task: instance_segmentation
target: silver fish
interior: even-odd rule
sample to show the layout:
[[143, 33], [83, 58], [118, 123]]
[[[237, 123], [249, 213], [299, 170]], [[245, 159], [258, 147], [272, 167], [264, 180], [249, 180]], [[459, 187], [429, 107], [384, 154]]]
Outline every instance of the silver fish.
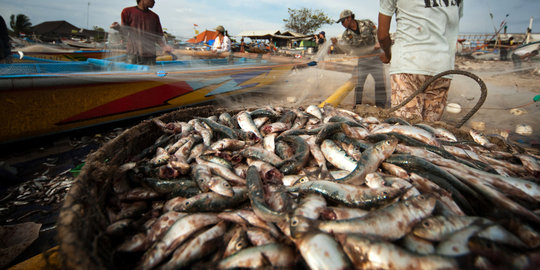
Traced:
[[423, 220], [415, 226], [412, 232], [416, 236], [432, 241], [440, 241], [458, 231], [465, 228], [470, 226], [474, 223], [481, 225], [485, 225], [493, 223], [490, 220], [483, 218], [475, 216], [433, 216]]
[[390, 187], [384, 187], [377, 189], [372, 189], [361, 186], [343, 184], [332, 181], [322, 180], [318, 180], [314, 181], [301, 181], [293, 186], [286, 188], [292, 192], [311, 193], [315, 193], [323, 195], [326, 198], [333, 201], [339, 202], [347, 206], [356, 207], [367, 209], [383, 205], [394, 198], [402, 194], [402, 190]]
[[258, 246], [265, 245], [278, 242], [276, 238], [273, 237], [271, 233], [266, 230], [260, 228], [254, 227], [249, 227], [246, 229], [246, 233], [250, 243], [254, 246]]
[[326, 200], [321, 195], [313, 194], [308, 194], [302, 198], [300, 204], [295, 209], [293, 215], [300, 215], [306, 217], [310, 219], [318, 219], [322, 211], [322, 210], [326, 208]]
[[246, 132], [251, 132], [255, 134], [259, 139], [263, 139], [263, 137], [253, 121], [249, 113], [243, 111], [239, 113], [238, 112], [237, 119], [238, 123], [241, 129]]
[[410, 252], [391, 243], [356, 234], [337, 234], [336, 238], [343, 247], [345, 251], [357, 269], [447, 269], [458, 269], [458, 264], [454, 259], [441, 256], [431, 255], [420, 255]]
[[279, 243], [273, 243], [267, 245], [245, 248], [230, 256], [220, 261], [217, 266], [220, 269], [253, 268], [260, 268], [265, 266], [269, 266], [277, 268], [290, 268], [294, 266], [296, 257], [295, 251], [292, 247]]
[[223, 254], [224, 258], [228, 257], [245, 248], [249, 246], [249, 240], [247, 237], [246, 231], [244, 227], [242, 226], [235, 226], [230, 232], [231, 235], [229, 240], [225, 242], [226, 244], [225, 250]]
[[137, 267], [139, 269], [149, 269], [153, 268], [161, 262], [191, 235], [203, 227], [220, 222], [220, 220], [216, 214], [197, 214], [199, 213], [185, 216], [176, 221], [162, 238], [157, 242], [148, 250], [146, 251]]
[[440, 143], [435, 136], [427, 131], [417, 127], [412, 126], [396, 125], [392, 125], [390, 126], [382, 127], [371, 131], [371, 134], [383, 134], [387, 133], [394, 132], [408, 136], [421, 141], [427, 144], [436, 146], [440, 146]]
[[321, 213], [321, 217], [325, 220], [336, 220], [351, 219], [364, 216], [369, 213], [369, 211], [357, 208], [341, 207], [327, 207], [323, 209]]
[[408, 233], [401, 241], [402, 245], [408, 250], [415, 253], [423, 255], [434, 254], [435, 252], [435, 248], [434, 244], [430, 241], [419, 237], [411, 233]]
[[223, 236], [227, 227], [227, 223], [222, 221], [187, 242], [176, 249], [169, 261], [160, 268], [164, 270], [177, 269], [186, 266], [193, 261], [204, 257], [217, 248], [215, 240]]
[[345, 220], [314, 221], [298, 216], [293, 217], [290, 222], [293, 235], [315, 228], [325, 232], [338, 233], [359, 233], [367, 235], [373, 235], [390, 241], [398, 239], [410, 232], [415, 224], [431, 214], [435, 205], [435, 197], [420, 195], [408, 200], [398, 202], [386, 207], [374, 210], [364, 216], [357, 218]]
[[352, 171], [357, 167], [357, 163], [354, 159], [347, 155], [343, 149], [331, 140], [326, 139], [322, 142], [321, 146], [321, 150], [325, 157], [327, 161], [336, 167], [343, 170]]
[[294, 241], [304, 260], [310, 268], [315, 270], [322, 269], [350, 269], [352, 265], [341, 247], [333, 237], [328, 234], [319, 232], [314, 232], [312, 233], [307, 233]]

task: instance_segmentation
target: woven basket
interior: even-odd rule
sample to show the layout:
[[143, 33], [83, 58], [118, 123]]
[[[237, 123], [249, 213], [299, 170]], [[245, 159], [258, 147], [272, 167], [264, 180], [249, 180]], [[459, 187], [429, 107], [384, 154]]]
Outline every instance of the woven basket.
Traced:
[[[112, 177], [119, 166], [123, 164], [147, 147], [153, 144], [158, 137], [163, 134], [157, 126], [148, 119], [125, 131], [119, 136], [105, 144], [99, 149], [87, 157], [86, 163], [77, 178], [66, 197], [58, 219], [58, 228], [59, 248], [63, 269], [115, 269], [111, 239], [104, 233], [109, 223], [105, 209], [106, 200], [112, 193]], [[164, 122], [189, 120], [196, 116], [204, 117], [225, 111], [212, 106], [205, 106], [179, 110], [156, 117]]]

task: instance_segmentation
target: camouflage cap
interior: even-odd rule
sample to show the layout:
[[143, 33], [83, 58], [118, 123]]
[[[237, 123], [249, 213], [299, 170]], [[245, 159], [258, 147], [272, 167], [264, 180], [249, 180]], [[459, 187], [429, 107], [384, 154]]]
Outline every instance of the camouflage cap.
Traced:
[[340, 13], [340, 17], [339, 20], [336, 21], [336, 23], [340, 23], [342, 21], [346, 18], [355, 14], [350, 10], [346, 9], [344, 10]]
[[221, 25], [218, 26], [214, 29], [217, 30], [219, 32], [224, 33], [225, 31], [224, 27]]

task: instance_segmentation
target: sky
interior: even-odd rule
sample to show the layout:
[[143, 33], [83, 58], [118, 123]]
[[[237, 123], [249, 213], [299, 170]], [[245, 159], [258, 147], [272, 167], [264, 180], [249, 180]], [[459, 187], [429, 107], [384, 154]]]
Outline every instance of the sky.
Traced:
[[[164, 29], [178, 38], [185, 40], [194, 36], [194, 24], [198, 25], [197, 30], [202, 31], [206, 29], [212, 30], [219, 25], [223, 25], [230, 35], [234, 36], [244, 31], [286, 31], [283, 20], [289, 17], [288, 8], [295, 9], [308, 8], [314, 10], [320, 10], [333, 20], [337, 20], [342, 9], [349, 9], [353, 11], [357, 19], [370, 19], [377, 23], [379, 0], [229, 0], [225, 1], [211, 0], [190, 1], [186, 0], [157, 0], [153, 9], [160, 17], [161, 23]], [[85, 28], [101, 27], [107, 31], [111, 23], [115, 21], [120, 22], [120, 14], [123, 8], [136, 5], [136, 0], [0, 0], [0, 14], [4, 19], [9, 28], [9, 19], [11, 14], [25, 14], [33, 25], [48, 21], [64, 20], [78, 27]], [[464, 0], [464, 14], [460, 24], [460, 33], [493, 33], [495, 28], [499, 28], [501, 22], [506, 19], [509, 33], [525, 33], [528, 26], [530, 17], [540, 14], [540, 0]], [[325, 31], [327, 37], [340, 36], [344, 29], [341, 25], [335, 23], [331, 25], [324, 25], [316, 31]], [[534, 33], [540, 33], [540, 18], [535, 18], [532, 29]], [[391, 30], [396, 29], [394, 20]], [[493, 14], [493, 20], [489, 14]]]

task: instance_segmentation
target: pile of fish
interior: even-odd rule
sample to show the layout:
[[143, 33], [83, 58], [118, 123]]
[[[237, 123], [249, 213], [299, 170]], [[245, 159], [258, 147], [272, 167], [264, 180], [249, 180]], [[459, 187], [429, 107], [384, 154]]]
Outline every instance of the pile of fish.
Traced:
[[166, 123], [158, 119], [152, 120], [163, 133], [155, 142], [120, 166], [113, 177], [112, 188], [106, 208], [110, 224], [106, 231], [115, 247], [114, 264], [119, 268], [152, 269], [228, 269], [232, 268], [361, 269], [538, 269], [540, 260], [539, 210], [540, 189], [538, 185], [540, 168], [536, 154], [508, 144], [504, 151], [482, 134], [471, 130], [469, 138], [459, 139], [447, 129], [424, 123], [412, 125], [400, 118], [377, 119], [373, 116], [361, 116], [349, 110], [327, 106], [323, 108], [311, 105], [304, 108], [266, 107]]

